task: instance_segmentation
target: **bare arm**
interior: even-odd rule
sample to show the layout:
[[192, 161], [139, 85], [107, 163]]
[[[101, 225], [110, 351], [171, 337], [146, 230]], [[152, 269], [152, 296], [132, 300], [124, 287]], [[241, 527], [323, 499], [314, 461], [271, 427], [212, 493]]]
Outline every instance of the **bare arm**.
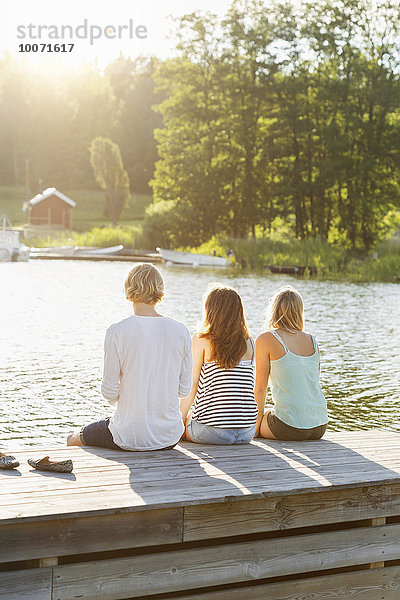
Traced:
[[204, 353], [205, 351], [204, 340], [195, 334], [192, 339], [192, 354], [193, 358], [192, 377], [192, 385], [191, 390], [188, 396], [180, 400], [180, 408], [184, 425], [186, 422], [187, 416], [196, 396], [197, 389], [202, 365], [204, 361]]
[[258, 411], [256, 431], [256, 436], [258, 436], [261, 423], [264, 414], [265, 400], [269, 376], [270, 370], [270, 359], [268, 339], [268, 335], [264, 333], [259, 336], [256, 341], [255, 348], [256, 375], [255, 388], [255, 399], [258, 407]]

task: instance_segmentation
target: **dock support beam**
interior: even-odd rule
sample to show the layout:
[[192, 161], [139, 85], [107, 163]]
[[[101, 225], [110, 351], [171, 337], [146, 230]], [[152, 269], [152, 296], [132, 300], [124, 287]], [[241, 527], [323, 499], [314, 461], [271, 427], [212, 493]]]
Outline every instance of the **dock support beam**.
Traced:
[[[370, 525], [372, 526], [376, 526], [385, 525], [386, 523], [386, 517], [377, 517], [379, 518], [374, 518], [370, 520]], [[384, 561], [380, 561], [376, 562], [370, 563], [369, 568], [372, 569], [381, 568], [385, 565]]]
[[47, 557], [45, 558], [40, 558], [39, 561], [39, 565], [37, 565], [41, 568], [48, 567], [58, 566], [58, 557]]

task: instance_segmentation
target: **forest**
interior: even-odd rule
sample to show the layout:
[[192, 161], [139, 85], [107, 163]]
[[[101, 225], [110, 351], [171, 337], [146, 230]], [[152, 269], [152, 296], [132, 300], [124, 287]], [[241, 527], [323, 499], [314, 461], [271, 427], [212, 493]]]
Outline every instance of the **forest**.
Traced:
[[[97, 185], [90, 162], [89, 147], [95, 137], [109, 137], [119, 148], [132, 193], [154, 195], [142, 225], [149, 244], [197, 247], [216, 236], [247, 239], [266, 237], [282, 226], [297, 240], [316, 240], [363, 252], [372, 249], [399, 225], [400, 129], [400, 8], [398, 0], [319, 0], [299, 5], [286, 2], [267, 5], [260, 0], [235, 0], [223, 19], [207, 13], [190, 13], [175, 23], [174, 56], [168, 59], [119, 57], [102, 70], [89, 63], [76, 70], [34, 70], [25, 61], [4, 55], [0, 61], [0, 186], [25, 186], [28, 196], [50, 185], [65, 189], [97, 190]], [[100, 216], [105, 206], [99, 205]]]

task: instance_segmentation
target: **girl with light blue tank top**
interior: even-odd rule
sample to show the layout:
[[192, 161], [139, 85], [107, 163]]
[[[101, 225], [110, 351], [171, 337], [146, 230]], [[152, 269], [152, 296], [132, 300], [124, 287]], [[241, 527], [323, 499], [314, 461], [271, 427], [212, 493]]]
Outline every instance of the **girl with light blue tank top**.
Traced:
[[288, 425], [300, 429], [309, 429], [327, 424], [328, 416], [325, 399], [320, 385], [319, 368], [319, 351], [314, 336], [310, 335], [313, 343], [314, 353], [309, 356], [303, 356], [292, 353], [283, 340], [276, 331], [269, 332], [281, 343], [286, 354], [279, 359], [270, 361], [270, 378], [272, 395], [274, 403], [271, 413]]
[[[264, 438], [297, 441], [320, 439], [325, 432], [328, 420], [327, 404], [320, 383], [320, 359], [319, 348], [313, 335], [303, 332], [304, 316], [303, 301], [301, 296], [294, 288], [285, 287], [276, 291], [269, 304], [268, 330], [256, 339], [256, 374], [255, 397], [258, 408], [257, 427], [256, 434]], [[271, 410], [265, 411], [265, 400], [268, 382], [271, 387], [273, 406]]]

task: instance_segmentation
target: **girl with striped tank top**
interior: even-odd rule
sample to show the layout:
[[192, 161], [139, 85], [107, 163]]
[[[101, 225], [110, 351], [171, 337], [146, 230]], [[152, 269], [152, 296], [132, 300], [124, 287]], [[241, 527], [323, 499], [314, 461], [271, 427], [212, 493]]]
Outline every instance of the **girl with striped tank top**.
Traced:
[[[320, 384], [320, 357], [317, 342], [313, 336], [303, 331], [304, 314], [302, 297], [294, 288], [286, 287], [278, 290], [270, 300], [269, 309], [268, 331], [260, 335], [256, 341], [256, 373], [255, 396], [258, 407], [257, 434], [264, 438], [294, 441], [299, 440], [319, 440], [325, 433], [328, 420], [327, 405]], [[270, 410], [264, 411], [268, 379], [270, 382], [274, 407]]]
[[247, 328], [241, 299], [238, 293], [228, 286], [218, 284], [209, 289], [204, 302], [205, 315], [203, 327], [199, 333], [194, 335], [192, 343], [193, 359], [192, 388], [189, 396], [181, 401], [181, 409], [183, 420], [186, 425], [186, 439], [199, 443], [210, 444], [240, 444], [249, 443], [255, 434], [257, 414], [257, 407], [254, 397], [254, 345]]

